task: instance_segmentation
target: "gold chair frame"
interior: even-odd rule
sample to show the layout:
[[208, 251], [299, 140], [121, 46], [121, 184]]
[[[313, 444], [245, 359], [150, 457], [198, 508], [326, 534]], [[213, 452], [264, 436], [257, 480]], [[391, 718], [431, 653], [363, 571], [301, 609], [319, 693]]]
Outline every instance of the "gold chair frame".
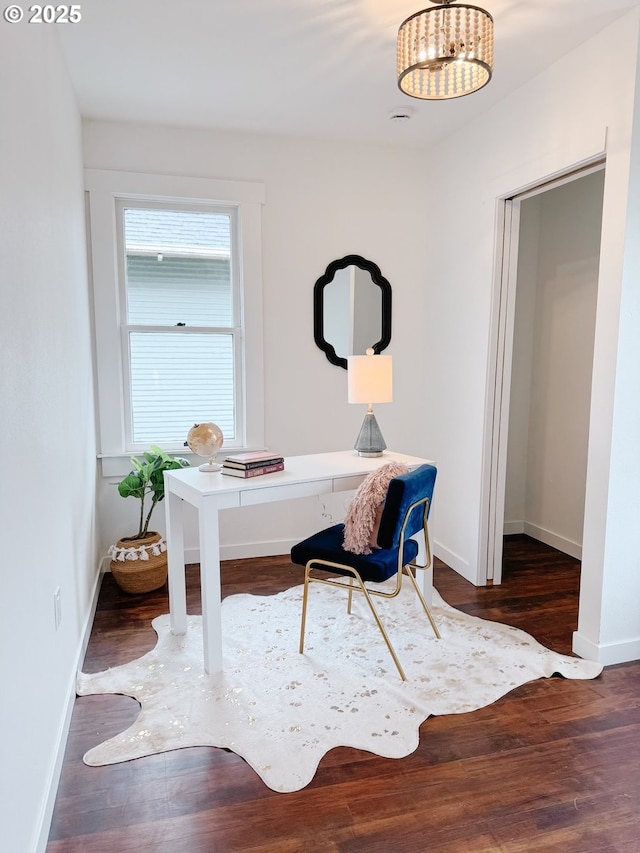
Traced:
[[[328, 561], [316, 557], [306, 562], [299, 653], [303, 654], [307, 610], [309, 583], [319, 583], [348, 590], [347, 612], [351, 615], [352, 595], [354, 591], [363, 593], [402, 680], [407, 681], [406, 676], [389, 637], [373, 604], [372, 595], [388, 599], [397, 597], [401, 591], [403, 574], [407, 574], [420, 601], [437, 639], [442, 639], [430, 610], [419, 588], [414, 573], [416, 569], [428, 570], [432, 565], [432, 556], [427, 518], [430, 502], [429, 498], [423, 498], [410, 505], [405, 514], [400, 534], [400, 543], [398, 549], [398, 566], [396, 574], [396, 588], [389, 592], [368, 588], [357, 570], [345, 564]], [[411, 513], [423, 503], [423, 525], [427, 562], [425, 566], [419, 566], [413, 562], [402, 565], [404, 535]], [[315, 577], [310, 573], [314, 570], [331, 571], [332, 567], [350, 574], [348, 585], [335, 579]], [[354, 586], [354, 578], [359, 586]]]

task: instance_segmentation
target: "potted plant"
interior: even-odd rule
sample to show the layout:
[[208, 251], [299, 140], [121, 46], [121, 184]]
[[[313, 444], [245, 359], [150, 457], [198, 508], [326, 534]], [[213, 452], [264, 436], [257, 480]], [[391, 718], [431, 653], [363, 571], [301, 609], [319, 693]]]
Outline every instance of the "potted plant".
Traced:
[[[140, 502], [138, 531], [135, 535], [124, 537], [109, 549], [111, 571], [118, 586], [126, 592], [135, 593], [148, 592], [163, 586], [167, 578], [167, 566], [166, 543], [161, 534], [149, 529], [150, 519], [157, 504], [165, 498], [163, 471], [189, 467], [189, 461], [183, 458], [170, 456], [153, 444], [150, 451], [142, 454], [142, 458], [131, 457], [133, 469], [118, 485], [118, 492], [123, 497], [134, 497]], [[148, 496], [152, 501], [147, 510]]]

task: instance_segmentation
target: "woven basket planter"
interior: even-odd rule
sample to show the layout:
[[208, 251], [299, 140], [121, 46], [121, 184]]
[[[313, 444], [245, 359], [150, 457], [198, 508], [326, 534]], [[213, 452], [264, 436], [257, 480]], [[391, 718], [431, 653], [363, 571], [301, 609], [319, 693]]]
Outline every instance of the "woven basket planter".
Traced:
[[122, 590], [128, 593], [146, 593], [160, 588], [166, 583], [168, 571], [167, 564], [166, 542], [159, 533], [150, 532], [144, 539], [134, 539], [126, 537], [118, 541], [115, 546], [111, 546], [109, 553], [112, 557], [110, 568], [115, 581]]

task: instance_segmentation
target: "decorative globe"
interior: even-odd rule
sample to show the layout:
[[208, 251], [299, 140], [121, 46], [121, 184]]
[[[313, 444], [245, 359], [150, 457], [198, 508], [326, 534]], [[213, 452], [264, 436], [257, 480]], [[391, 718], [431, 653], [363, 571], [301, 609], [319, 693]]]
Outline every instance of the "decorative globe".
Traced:
[[222, 445], [224, 440], [222, 432], [218, 425], [212, 422], [196, 424], [189, 430], [187, 437], [187, 444], [190, 450], [196, 455], [208, 458], [208, 462], [199, 466], [200, 471], [216, 472], [220, 470], [221, 465], [215, 462], [215, 455]]

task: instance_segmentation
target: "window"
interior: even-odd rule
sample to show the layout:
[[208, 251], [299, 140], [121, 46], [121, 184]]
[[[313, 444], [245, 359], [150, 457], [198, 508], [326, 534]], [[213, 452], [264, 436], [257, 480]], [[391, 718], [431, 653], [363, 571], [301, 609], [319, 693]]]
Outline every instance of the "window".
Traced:
[[125, 423], [130, 445], [180, 443], [196, 414], [200, 420], [213, 420], [220, 426], [228, 443], [234, 443], [241, 432], [238, 428], [242, 410], [241, 383], [241, 332], [236, 263], [232, 259], [232, 248], [237, 244], [234, 210], [193, 210], [120, 201], [118, 205], [123, 297], [121, 301], [127, 419]]
[[263, 445], [262, 376], [262, 308], [260, 270], [260, 209], [263, 193], [261, 185], [92, 171], [87, 173], [93, 262], [101, 452], [104, 473], [119, 473], [119, 467], [107, 461], [141, 451], [156, 443], [170, 452], [185, 452], [184, 441], [192, 423], [212, 419], [223, 429], [225, 449], [259, 447]]

